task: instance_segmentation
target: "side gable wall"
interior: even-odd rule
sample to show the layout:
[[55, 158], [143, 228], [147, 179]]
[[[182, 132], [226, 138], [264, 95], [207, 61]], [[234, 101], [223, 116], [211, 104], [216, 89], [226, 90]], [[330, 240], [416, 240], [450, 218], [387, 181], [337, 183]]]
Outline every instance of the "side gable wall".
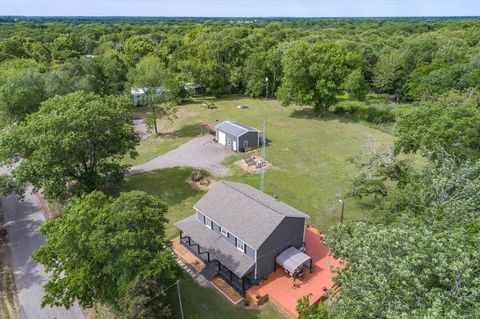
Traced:
[[268, 238], [257, 251], [257, 279], [265, 278], [268, 274], [274, 271], [275, 260], [277, 256], [287, 248], [292, 247], [300, 248], [303, 244], [304, 236], [305, 218], [286, 217]]
[[258, 147], [259, 145], [259, 133], [257, 132], [252, 132], [250, 131], [246, 133], [239, 137], [239, 143], [241, 152], [242, 151], [245, 151], [244, 150], [243, 144], [246, 139], [248, 142], [248, 147]]

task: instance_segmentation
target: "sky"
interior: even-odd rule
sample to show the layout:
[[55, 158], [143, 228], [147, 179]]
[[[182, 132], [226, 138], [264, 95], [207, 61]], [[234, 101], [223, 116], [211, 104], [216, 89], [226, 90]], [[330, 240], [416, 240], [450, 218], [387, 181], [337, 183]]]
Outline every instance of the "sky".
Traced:
[[183, 16], [206, 17], [381, 17], [404, 16], [480, 16], [480, 0], [74, 0], [0, 0], [0, 15], [45, 16]]

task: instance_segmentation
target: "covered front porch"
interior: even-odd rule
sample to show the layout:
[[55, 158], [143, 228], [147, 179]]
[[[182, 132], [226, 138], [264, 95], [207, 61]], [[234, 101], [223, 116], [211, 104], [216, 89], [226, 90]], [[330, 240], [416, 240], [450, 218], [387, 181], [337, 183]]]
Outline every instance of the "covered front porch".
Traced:
[[234, 289], [243, 297], [246, 291], [252, 286], [253, 280], [253, 275], [255, 262], [249, 257], [241, 252], [214, 232], [208, 229], [203, 225], [196, 221], [196, 216], [191, 216], [177, 223], [179, 230], [179, 235], [178, 240], [180, 245], [186, 249], [205, 265], [201, 268], [195, 267], [206, 279], [213, 283], [216, 278], [220, 277]]

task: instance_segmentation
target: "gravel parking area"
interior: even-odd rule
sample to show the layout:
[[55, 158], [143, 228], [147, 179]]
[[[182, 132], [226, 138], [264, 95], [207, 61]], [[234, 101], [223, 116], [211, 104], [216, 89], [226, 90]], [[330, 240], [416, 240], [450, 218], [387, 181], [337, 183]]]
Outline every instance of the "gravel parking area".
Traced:
[[152, 170], [182, 166], [186, 166], [204, 169], [209, 171], [213, 174], [219, 176], [227, 175], [229, 173], [229, 169], [220, 164], [225, 158], [235, 153], [234, 152], [219, 144], [214, 142], [212, 135], [206, 135], [194, 139], [167, 153], [145, 163], [131, 168], [130, 170], [130, 174], [136, 174]]

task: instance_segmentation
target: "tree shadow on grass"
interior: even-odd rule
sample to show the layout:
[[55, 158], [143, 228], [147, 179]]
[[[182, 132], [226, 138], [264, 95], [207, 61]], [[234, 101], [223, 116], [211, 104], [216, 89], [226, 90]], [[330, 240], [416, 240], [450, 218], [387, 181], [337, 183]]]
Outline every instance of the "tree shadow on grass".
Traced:
[[186, 181], [191, 175], [194, 169], [189, 167], [174, 167], [146, 172], [126, 177], [125, 182], [116, 192], [116, 196], [120, 192], [138, 190], [160, 197], [169, 206], [178, 204], [189, 198], [202, 192], [192, 188]]
[[321, 113], [317, 113], [312, 109], [314, 108], [307, 108], [309, 107], [298, 110], [294, 110], [290, 115], [291, 118], [302, 119], [312, 119], [322, 121], [329, 121], [334, 120], [339, 121], [343, 123], [355, 123], [356, 121], [335, 114], [328, 111], [322, 111]]
[[163, 138], [175, 138], [190, 137], [194, 137], [198, 136], [206, 131], [200, 124], [196, 123], [184, 126], [178, 130], [169, 132], [160, 133], [159, 136]]

